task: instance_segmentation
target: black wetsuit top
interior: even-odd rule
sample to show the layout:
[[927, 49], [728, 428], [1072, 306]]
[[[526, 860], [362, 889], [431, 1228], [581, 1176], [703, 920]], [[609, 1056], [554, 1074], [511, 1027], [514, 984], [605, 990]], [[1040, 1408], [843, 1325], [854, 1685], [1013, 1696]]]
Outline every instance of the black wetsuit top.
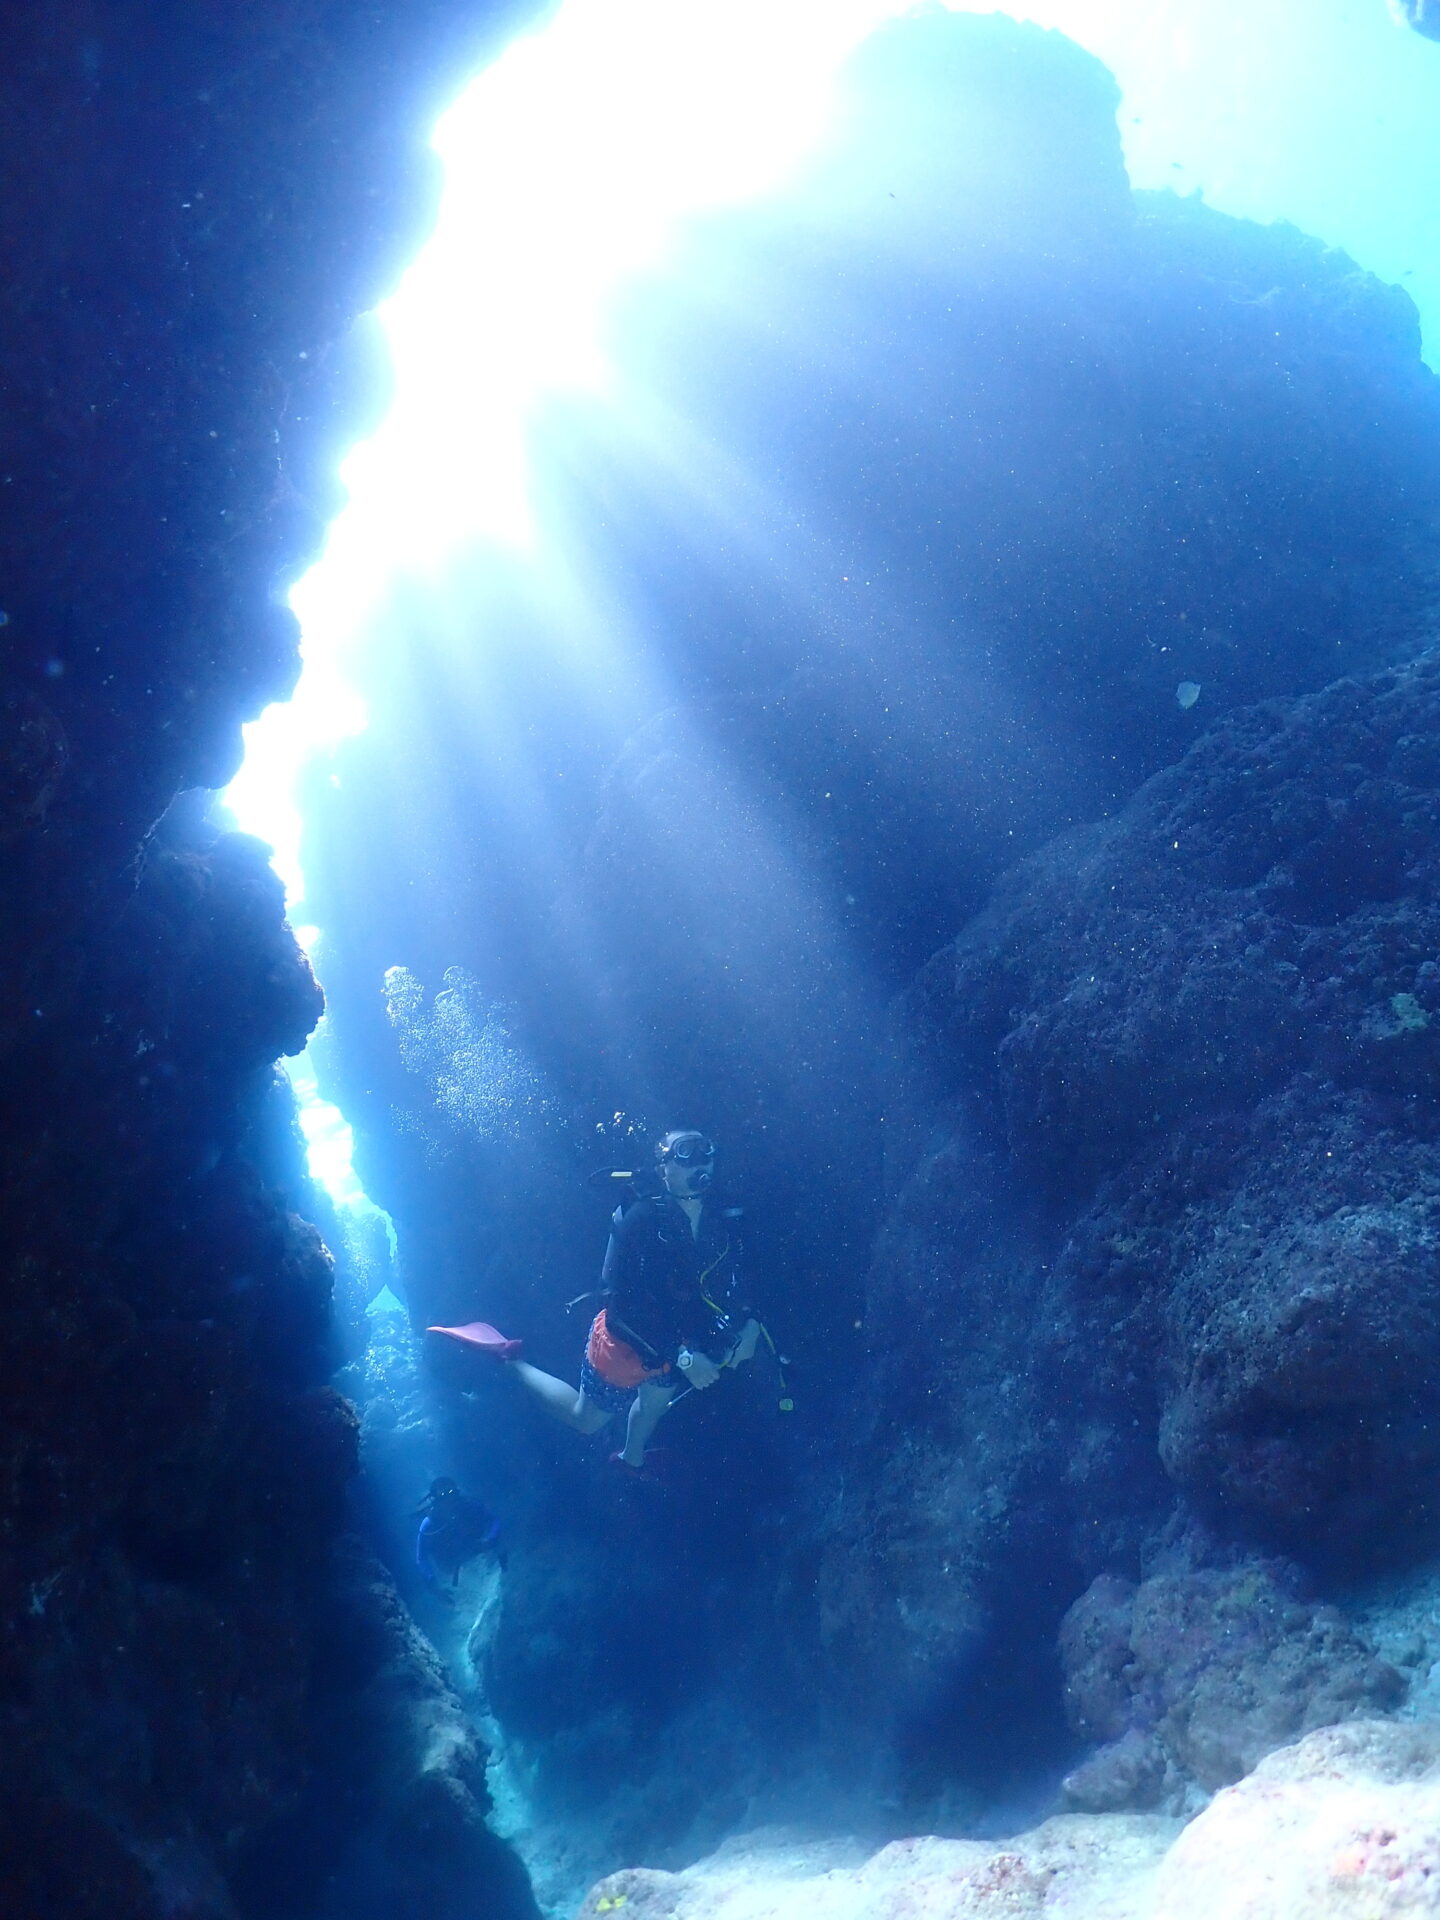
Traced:
[[437, 1569], [454, 1574], [471, 1559], [487, 1549], [496, 1550], [499, 1523], [480, 1501], [458, 1491], [444, 1496], [431, 1496], [425, 1504], [416, 1542], [416, 1562], [427, 1579], [433, 1580]]
[[681, 1347], [706, 1354], [718, 1364], [725, 1358], [749, 1316], [740, 1281], [739, 1212], [707, 1197], [701, 1211], [697, 1236], [681, 1206], [669, 1194], [645, 1197], [616, 1215], [602, 1271], [602, 1287], [608, 1327], [613, 1335], [633, 1346], [647, 1366], [673, 1364]]

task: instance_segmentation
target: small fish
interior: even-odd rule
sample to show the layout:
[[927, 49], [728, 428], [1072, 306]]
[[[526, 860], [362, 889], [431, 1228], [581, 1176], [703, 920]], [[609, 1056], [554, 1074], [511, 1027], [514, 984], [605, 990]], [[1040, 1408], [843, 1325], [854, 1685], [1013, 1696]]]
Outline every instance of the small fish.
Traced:
[[1177, 703], [1183, 710], [1187, 710], [1194, 706], [1200, 697], [1201, 689], [1200, 684], [1187, 680], [1178, 684], [1176, 691]]

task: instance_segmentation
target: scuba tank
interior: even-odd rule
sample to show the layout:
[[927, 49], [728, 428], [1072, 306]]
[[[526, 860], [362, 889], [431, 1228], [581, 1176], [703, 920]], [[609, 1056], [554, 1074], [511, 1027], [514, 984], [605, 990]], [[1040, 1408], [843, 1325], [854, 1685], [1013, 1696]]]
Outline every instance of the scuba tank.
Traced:
[[[661, 1190], [657, 1184], [642, 1188], [643, 1174], [635, 1168], [603, 1167], [587, 1175], [587, 1185], [596, 1190], [613, 1194], [617, 1201], [612, 1217], [612, 1226], [618, 1226], [626, 1213], [646, 1199], [659, 1198]], [[566, 1302], [566, 1310], [572, 1312], [587, 1302], [599, 1301], [603, 1289], [590, 1288]]]

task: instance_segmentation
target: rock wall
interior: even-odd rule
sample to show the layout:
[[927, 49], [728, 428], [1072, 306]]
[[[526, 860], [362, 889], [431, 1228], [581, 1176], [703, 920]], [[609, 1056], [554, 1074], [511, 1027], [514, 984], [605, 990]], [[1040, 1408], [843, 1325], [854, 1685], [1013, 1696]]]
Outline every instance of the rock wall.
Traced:
[[1291, 1567], [1250, 1563], [1234, 1567], [1154, 1574], [1139, 1586], [1101, 1575], [1067, 1613], [1060, 1632], [1067, 1711], [1077, 1733], [1103, 1745], [1063, 1783], [1067, 1803], [1090, 1810], [1165, 1805], [1180, 1810], [1244, 1776], [1264, 1756], [1306, 1732], [1396, 1708], [1407, 1689], [1399, 1671], [1380, 1660], [1335, 1606], [1318, 1606], [1304, 1595]]
[[[1437, 1347], [1433, 1019], [1440, 766], [1432, 758], [1440, 664], [1432, 659], [1235, 717], [1148, 784], [1116, 819], [1079, 831], [1008, 875], [985, 912], [928, 966], [897, 1010], [911, 1096], [893, 1132], [893, 1201], [871, 1276], [868, 1456], [887, 1462], [852, 1517], [880, 1547], [874, 1567], [836, 1566], [842, 1620], [874, 1617], [881, 1593], [922, 1569], [926, 1604], [891, 1633], [929, 1673], [977, 1630], [977, 1595], [1042, 1573], [1059, 1596], [1098, 1575], [1137, 1574], [1197, 1519], [1214, 1532], [1186, 1576], [1232, 1550], [1282, 1551], [1322, 1576], [1433, 1554]], [[1182, 1634], [1167, 1656], [1174, 1687], [1194, 1691]]]
[[[4, 414], [0, 422], [0, 1079], [0, 1259], [7, 1305], [0, 1366], [10, 1418], [0, 1460], [0, 1777], [7, 1912], [119, 1916], [309, 1914], [355, 1840], [326, 1728], [359, 1705], [384, 1659], [410, 1661], [415, 1699], [444, 1694], [422, 1661], [384, 1651], [384, 1601], [338, 1553], [355, 1453], [353, 1416], [329, 1390], [331, 1261], [312, 1225], [287, 1105], [272, 1089], [272, 1062], [301, 1048], [323, 1004], [258, 845], [199, 831], [177, 791], [224, 782], [238, 761], [240, 723], [289, 689], [297, 667], [294, 622], [281, 603], [335, 502], [334, 459], [374, 406], [374, 369], [345, 336], [417, 243], [434, 183], [427, 121], [498, 30], [497, 10], [279, 4], [231, 10], [78, 2], [8, 18], [0, 101]], [[374, 1817], [401, 1836], [351, 1914], [404, 1911], [421, 1886], [454, 1914], [525, 1912], [525, 1888], [483, 1828], [484, 1788], [476, 1758], [435, 1778], [451, 1827], [448, 1907], [435, 1892], [439, 1832], [407, 1784], [421, 1768], [413, 1716], [363, 1715], [382, 1784]], [[342, 1660], [334, 1648], [342, 1598], [365, 1624]]]

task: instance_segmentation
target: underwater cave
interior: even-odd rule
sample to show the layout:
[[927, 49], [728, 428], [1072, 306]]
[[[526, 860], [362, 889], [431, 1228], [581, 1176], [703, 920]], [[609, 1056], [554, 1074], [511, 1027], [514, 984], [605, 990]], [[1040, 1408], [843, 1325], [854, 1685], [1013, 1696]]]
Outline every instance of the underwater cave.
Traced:
[[0, 519], [0, 999], [6, 1420], [0, 1484], [0, 1920], [801, 1920], [1065, 1913], [1097, 1920], [1296, 1920], [1440, 1912], [1440, 43], [1429, 4], [1053, 0], [986, 13], [900, 0], [259, 0], [245, 9], [63, 0], [7, 18]]

